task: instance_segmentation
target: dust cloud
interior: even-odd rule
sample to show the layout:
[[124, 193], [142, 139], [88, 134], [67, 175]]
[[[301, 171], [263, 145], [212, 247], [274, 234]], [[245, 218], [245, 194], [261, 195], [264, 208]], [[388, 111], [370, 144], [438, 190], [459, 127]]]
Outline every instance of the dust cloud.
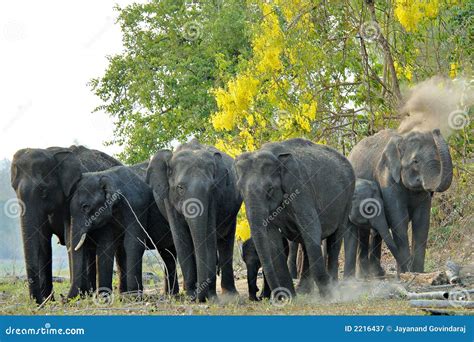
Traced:
[[474, 80], [467, 81], [467, 80], [460, 78], [453, 80], [437, 76], [429, 79], [418, 84], [409, 90], [405, 97], [406, 101], [401, 109], [401, 113], [403, 117], [398, 130], [401, 134], [411, 131], [431, 131], [438, 127], [445, 138], [451, 135], [454, 131], [459, 130], [467, 126], [470, 120], [469, 115], [469, 108], [473, 106], [474, 102]]

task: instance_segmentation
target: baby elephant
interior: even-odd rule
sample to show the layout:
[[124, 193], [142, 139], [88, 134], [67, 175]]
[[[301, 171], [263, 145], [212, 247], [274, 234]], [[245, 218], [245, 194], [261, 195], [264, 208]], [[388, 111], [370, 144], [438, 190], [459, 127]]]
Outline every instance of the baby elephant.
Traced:
[[[358, 228], [359, 238], [359, 256], [360, 270], [363, 276], [369, 275], [369, 263], [368, 248], [363, 248], [365, 244], [369, 243], [370, 230], [373, 229], [380, 235], [395, 258], [398, 264], [400, 264], [401, 258], [399, 251], [390, 232], [384, 211], [384, 206], [379, 187], [376, 182], [357, 178], [352, 203], [352, 207], [349, 217], [350, 223]], [[350, 261], [355, 269], [355, 260]], [[373, 258], [372, 254], [370, 257]]]
[[113, 263], [115, 254], [120, 275], [120, 292], [139, 292], [143, 291], [142, 276], [142, 257], [146, 249], [158, 249], [166, 267], [166, 278], [165, 291], [170, 294], [175, 294], [179, 292], [176, 271], [176, 253], [169, 225], [160, 212], [155, 202], [151, 188], [129, 167], [119, 166], [100, 172], [84, 173], [77, 184], [71, 200], [70, 207], [72, 222], [72, 262], [73, 278], [69, 298], [77, 297], [85, 268], [83, 252], [87, 245], [93, 244], [97, 257], [98, 289], [112, 289]]
[[[257, 301], [263, 298], [271, 298], [271, 291], [264, 274], [264, 284], [263, 289], [259, 297], [257, 297], [258, 288], [257, 285], [257, 280], [258, 272], [262, 265], [259, 258], [252, 238], [251, 238], [242, 243], [242, 257], [246, 265], [247, 271], [247, 279], [249, 295], [249, 300], [253, 301]], [[292, 278], [297, 278], [296, 263], [296, 255], [298, 251], [298, 243], [294, 242], [289, 242], [287, 239], [283, 238], [283, 244], [288, 261], [288, 265]]]

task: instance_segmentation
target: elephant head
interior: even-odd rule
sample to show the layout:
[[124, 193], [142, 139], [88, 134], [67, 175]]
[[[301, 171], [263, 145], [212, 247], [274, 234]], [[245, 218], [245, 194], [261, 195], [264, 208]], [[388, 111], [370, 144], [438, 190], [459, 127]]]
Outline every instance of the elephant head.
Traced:
[[76, 190], [72, 196], [70, 204], [70, 209], [72, 221], [71, 227], [73, 248], [76, 252], [80, 250], [87, 238], [87, 234], [94, 230], [102, 228], [113, 219], [114, 212], [114, 208], [121, 199], [121, 191], [116, 187], [112, 178], [108, 175], [90, 174], [85, 173], [77, 185]]
[[[51, 280], [51, 276], [47, 274], [47, 265], [41, 263], [46, 259], [51, 260], [51, 255], [45, 251], [44, 244], [51, 239], [51, 233], [48, 222], [53, 212], [58, 218], [66, 219], [68, 215], [65, 205], [82, 173], [82, 165], [76, 156], [67, 148], [54, 147], [46, 149], [21, 149], [14, 156], [11, 168], [11, 184], [24, 207], [24, 212], [21, 218], [21, 223], [27, 272], [30, 286], [30, 295], [39, 302], [50, 293], [41, 293], [40, 286], [40, 280], [45, 283]], [[56, 232], [62, 244], [66, 244], [66, 238], [65, 229]], [[63, 222], [59, 222], [59, 226], [63, 226]]]
[[173, 218], [175, 214], [180, 215], [189, 228], [194, 247], [194, 251], [196, 258], [197, 278], [200, 289], [199, 299], [207, 298], [207, 288], [204, 284], [208, 281], [210, 270], [216, 267], [215, 262], [215, 239], [216, 219], [215, 214], [217, 204], [214, 197], [222, 185], [228, 183], [228, 172], [223, 162], [221, 153], [216, 150], [212, 151], [204, 148], [188, 149], [178, 149], [174, 153], [169, 150], [161, 150], [157, 152], [150, 163], [147, 174], [147, 183], [151, 186], [159, 208], [168, 219], [173, 230]]
[[381, 169], [387, 171], [388, 175], [397, 183], [401, 183], [408, 189], [414, 191], [442, 192], [447, 190], [452, 182], [453, 170], [452, 162], [448, 145], [437, 128], [431, 132], [412, 131], [403, 135], [394, 135], [387, 144], [381, 158], [380, 165]]

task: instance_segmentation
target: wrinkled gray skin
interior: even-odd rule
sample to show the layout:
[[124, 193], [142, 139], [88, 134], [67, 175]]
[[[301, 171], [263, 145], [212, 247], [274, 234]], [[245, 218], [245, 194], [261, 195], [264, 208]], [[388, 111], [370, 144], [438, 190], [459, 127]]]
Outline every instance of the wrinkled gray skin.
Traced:
[[97, 259], [98, 289], [112, 289], [113, 263], [116, 255], [121, 279], [120, 286], [120, 292], [141, 293], [143, 289], [142, 276], [142, 258], [145, 250], [157, 248], [165, 264], [166, 279], [165, 284], [165, 291], [169, 294], [175, 294], [179, 292], [176, 271], [176, 254], [169, 225], [159, 211], [154, 200], [151, 188], [145, 183], [144, 179], [137, 175], [135, 167], [118, 166], [102, 172], [85, 173], [77, 184], [76, 189], [71, 198], [70, 209], [72, 220], [71, 230], [73, 250], [72, 254], [73, 266], [73, 276], [69, 298], [73, 298], [80, 294], [78, 285], [80, 281], [84, 267], [82, 253], [87, 238], [95, 246]]
[[[385, 213], [402, 261], [399, 267], [402, 272], [409, 271], [424, 272], [424, 262], [430, 219], [431, 200], [433, 192], [442, 192], [448, 189], [452, 180], [452, 163], [448, 145], [437, 129], [430, 132], [411, 132], [401, 135], [393, 130], [384, 130], [359, 142], [352, 151], [349, 157], [357, 177], [374, 181], [378, 184], [381, 191]], [[379, 273], [383, 273], [380, 263], [381, 248], [380, 244], [381, 240], [378, 234], [374, 239], [371, 252], [374, 263], [371, 267]], [[412, 226], [412, 237], [413, 245], [410, 253], [408, 237], [408, 226], [411, 220]], [[363, 241], [361, 246], [367, 246], [369, 242]]]
[[[104, 153], [81, 146], [72, 146], [68, 148], [52, 147], [45, 149], [22, 149], [16, 152], [13, 158], [11, 169], [11, 183], [16, 192], [18, 199], [24, 202], [26, 210], [21, 218], [21, 226], [30, 296], [39, 304], [52, 292], [52, 259], [51, 240], [54, 233], [59, 239], [60, 243], [69, 247], [68, 240], [68, 228], [70, 223], [69, 208], [69, 197], [74, 186], [83, 172], [91, 171], [104, 170], [122, 163]], [[89, 270], [88, 281], [80, 285], [83, 291], [89, 291], [93, 286], [93, 279], [95, 279], [95, 264], [93, 258], [89, 258], [83, 262], [88, 263]]]
[[[357, 227], [360, 242], [363, 243], [370, 234], [372, 228], [380, 235], [395, 258], [397, 263], [401, 264], [402, 260], [398, 249], [392, 236], [386, 219], [382, 197], [380, 190], [375, 182], [362, 179], [357, 179], [354, 194], [352, 201], [352, 206], [349, 218], [350, 223]], [[359, 252], [359, 268], [363, 276], [369, 275], [369, 265], [368, 252], [369, 246], [360, 245]], [[355, 263], [355, 260], [351, 260], [350, 263]]]
[[217, 261], [221, 271], [221, 285], [223, 293], [236, 294], [232, 264], [236, 222], [236, 217], [241, 204], [241, 198], [236, 188], [234, 171], [232, 167], [233, 158], [213, 147], [202, 145], [196, 140], [181, 145], [173, 153], [169, 150], [159, 150], [151, 160], [146, 181], [151, 185], [158, 206], [170, 224], [182, 271], [187, 295], [202, 302], [211, 297], [216, 297], [216, 265]]
[[[259, 297], [257, 294], [258, 290], [257, 281], [258, 272], [261, 267], [261, 263], [252, 238], [251, 238], [242, 243], [242, 258], [246, 264], [248, 289], [249, 293], [249, 300], [254, 301], [258, 301], [264, 298], [271, 298], [271, 292], [267, 281], [265, 275], [263, 275], [264, 282], [263, 289]], [[296, 259], [298, 248], [298, 243], [292, 242], [282, 238], [286, 257], [287, 255], [287, 262], [290, 272], [291, 278], [296, 279], [297, 278]]]
[[138, 175], [141, 180], [145, 181], [146, 179], [147, 170], [149, 165], [149, 162], [147, 161], [140, 163], [129, 166], [129, 167], [134, 173]]
[[[280, 287], [286, 288], [295, 296], [295, 291], [283, 251], [282, 236], [305, 245], [305, 256], [308, 260], [309, 271], [313, 279], [317, 284], [322, 295], [327, 295], [329, 288], [329, 276], [322, 256], [321, 243], [322, 239], [328, 238], [328, 266], [331, 276], [337, 280], [338, 258], [342, 235], [349, 233], [346, 229], [355, 181], [354, 172], [348, 160], [335, 150], [326, 146], [318, 145], [303, 139], [292, 139], [287, 141], [264, 144], [260, 150], [244, 153], [236, 158], [235, 165], [238, 178], [238, 187], [243, 197], [251, 230], [251, 234], [269, 284], [272, 291]], [[346, 253], [356, 253], [357, 239], [347, 240]]]

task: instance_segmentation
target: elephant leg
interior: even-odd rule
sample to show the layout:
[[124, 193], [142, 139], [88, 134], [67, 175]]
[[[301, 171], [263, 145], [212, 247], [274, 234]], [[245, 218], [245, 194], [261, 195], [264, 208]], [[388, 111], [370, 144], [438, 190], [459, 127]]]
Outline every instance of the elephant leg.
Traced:
[[52, 257], [51, 236], [45, 236], [41, 238], [40, 244], [41, 242], [39, 258], [40, 276], [40, 282], [41, 294], [43, 298], [48, 297], [51, 293], [53, 289], [52, 278]]
[[263, 287], [262, 292], [259, 298], [262, 299], [267, 299], [271, 298], [271, 290], [264, 273], [263, 274]]
[[258, 290], [257, 283], [257, 279], [259, 267], [260, 266], [257, 262], [253, 262], [246, 265], [247, 269], [247, 280], [249, 295], [249, 300], [253, 301], [257, 301], [258, 300], [257, 295]]
[[118, 272], [119, 280], [119, 291], [120, 293], [124, 293], [128, 291], [127, 286], [127, 280], [126, 255], [126, 251], [123, 245], [123, 243], [121, 243], [118, 247], [115, 255]]
[[395, 258], [398, 264], [401, 264], [402, 261], [397, 247], [389, 230], [388, 225], [385, 219], [385, 216], [380, 215], [380, 216], [374, 218], [370, 220], [372, 226], [380, 235], [390, 251]]
[[300, 265], [299, 266], [299, 282], [297, 288], [297, 292], [305, 294], [311, 293], [314, 289], [314, 282], [311, 276], [309, 268], [309, 263], [305, 249], [304, 244], [300, 243], [298, 250], [298, 257]]
[[167, 249], [160, 249], [159, 252], [162, 258], [166, 268], [165, 271], [166, 278], [165, 283], [165, 293], [171, 295], [175, 295], [179, 293], [179, 287], [176, 268], [176, 260], [177, 260], [175, 247], [171, 247]]
[[344, 237], [344, 254], [345, 258], [344, 269], [344, 278], [350, 278], [355, 276], [356, 262], [357, 257], [358, 237], [358, 229], [355, 225], [348, 221], [343, 229], [341, 230]]
[[308, 259], [310, 272], [319, 289], [321, 296], [326, 296], [329, 292], [329, 276], [327, 272], [326, 267], [322, 253], [321, 244], [321, 236], [322, 234], [320, 221], [315, 211], [312, 215], [298, 213], [303, 216], [297, 217], [299, 229], [305, 246], [305, 254]]
[[[235, 235], [233, 234], [226, 239], [219, 239], [218, 242], [219, 260], [219, 264], [221, 271], [221, 285], [223, 293], [238, 294], [235, 284], [233, 266], [233, 250]], [[235, 221], [231, 224], [235, 225]]]
[[382, 192], [384, 201], [384, 209], [388, 224], [392, 231], [393, 237], [397, 246], [402, 260], [402, 264], [398, 266], [401, 272], [407, 272], [411, 261], [408, 237], [408, 231], [409, 215], [406, 206], [401, 199], [397, 198], [400, 196], [392, 194], [391, 190], [382, 188]]
[[87, 287], [80, 292], [88, 293], [86, 292], [95, 292], [97, 285], [97, 276], [96, 253], [96, 247], [95, 243], [90, 243], [85, 246], [86, 250], [87, 266]]
[[297, 263], [298, 243], [293, 241], [288, 241], [289, 247], [289, 253], [287, 261], [289, 269], [291, 276], [294, 280], [298, 278]]
[[126, 258], [127, 280], [127, 292], [133, 294], [141, 295], [143, 291], [142, 272], [142, 262], [144, 251], [144, 246], [139, 243], [135, 243], [135, 241], [129, 241], [134, 238], [130, 236], [130, 239], [126, 238], [124, 242], [124, 245], [127, 252]]
[[328, 272], [333, 282], [338, 282], [339, 255], [342, 243], [337, 232], [336, 232], [331, 235], [327, 237], [326, 242]]
[[411, 271], [414, 272], [424, 272], [424, 265], [427, 241], [428, 240], [428, 236], [430, 220], [431, 198], [428, 194], [427, 196], [427, 200], [423, 201], [414, 211], [412, 218], [412, 253], [413, 261]]
[[359, 243], [358, 253], [359, 261], [359, 266], [360, 276], [364, 278], [368, 278], [370, 274], [369, 255], [370, 229], [361, 227], [358, 229]]
[[92, 238], [96, 243], [96, 260], [98, 289], [99, 293], [112, 293], [113, 291], [112, 283], [113, 277], [113, 272], [114, 258], [117, 248], [118, 248], [116, 240], [113, 233], [113, 227], [108, 226], [102, 227], [101, 231], [93, 232], [95, 233]]
[[385, 272], [381, 265], [382, 240], [382, 238], [379, 233], [372, 230], [370, 236], [370, 241], [369, 260], [371, 272], [374, 276], [384, 276]]

